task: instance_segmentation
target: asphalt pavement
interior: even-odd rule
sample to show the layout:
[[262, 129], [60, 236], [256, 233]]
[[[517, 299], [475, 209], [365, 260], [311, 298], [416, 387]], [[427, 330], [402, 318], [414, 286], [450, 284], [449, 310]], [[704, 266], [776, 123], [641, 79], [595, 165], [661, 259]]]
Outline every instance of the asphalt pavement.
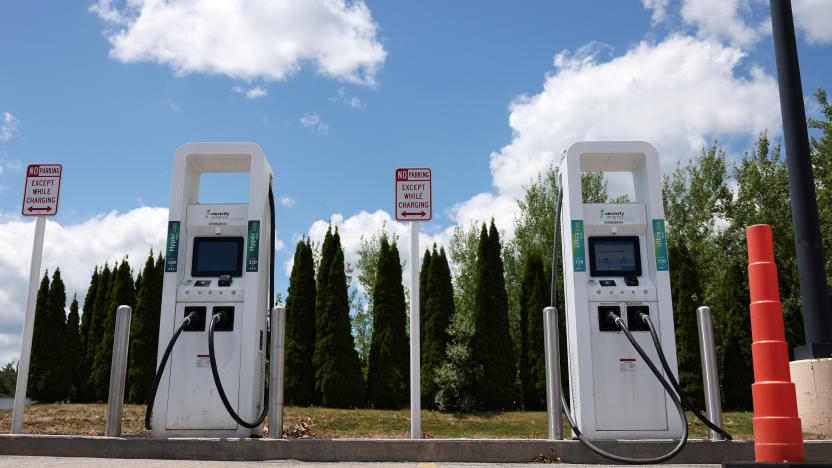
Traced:
[[[220, 467], [249, 468], [279, 468], [288, 467], [317, 468], [350, 468], [357, 467], [380, 468], [469, 468], [518, 467], [540, 468], [543, 464], [509, 464], [503, 463], [495, 464], [473, 463], [401, 463], [311, 462], [303, 462], [295, 460], [247, 461], [234, 462], [224, 461], [132, 459], [66, 457], [12, 456], [0, 456], [0, 467], [31, 468], [71, 467], [88, 468], [120, 467], [131, 468], [193, 468], [202, 467], [215, 468]], [[666, 468], [720, 468], [715, 464], [674, 464], [672, 465], [644, 465]], [[582, 464], [575, 464], [568, 467], [587, 467], [598, 468], [612, 465]]]

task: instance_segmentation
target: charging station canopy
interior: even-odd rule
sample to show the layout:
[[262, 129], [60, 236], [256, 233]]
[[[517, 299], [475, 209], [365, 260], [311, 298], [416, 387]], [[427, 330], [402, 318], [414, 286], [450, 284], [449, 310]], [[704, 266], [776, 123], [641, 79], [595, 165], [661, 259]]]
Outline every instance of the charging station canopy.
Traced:
[[396, 202], [395, 209], [397, 221], [428, 221], [432, 219], [432, 191], [431, 182], [432, 174], [430, 168], [397, 168], [396, 173]]

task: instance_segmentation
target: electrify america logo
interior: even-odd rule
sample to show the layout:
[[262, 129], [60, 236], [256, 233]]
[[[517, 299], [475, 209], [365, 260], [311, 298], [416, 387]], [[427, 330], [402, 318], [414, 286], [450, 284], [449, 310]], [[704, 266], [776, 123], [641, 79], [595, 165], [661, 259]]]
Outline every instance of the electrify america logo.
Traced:
[[606, 211], [603, 207], [600, 210], [600, 217], [603, 224], [623, 224], [624, 220], [624, 211]]
[[226, 211], [216, 211], [211, 209], [207, 209], [205, 215], [205, 219], [208, 225], [227, 225], [230, 214], [230, 212]]

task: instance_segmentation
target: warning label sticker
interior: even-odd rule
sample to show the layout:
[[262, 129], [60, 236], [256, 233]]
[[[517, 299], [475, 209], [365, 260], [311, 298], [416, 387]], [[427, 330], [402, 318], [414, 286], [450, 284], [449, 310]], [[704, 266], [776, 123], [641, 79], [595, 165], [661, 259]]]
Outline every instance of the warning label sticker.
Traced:
[[619, 370], [622, 372], [631, 372], [635, 371], [636, 367], [636, 359], [632, 358], [620, 358], [619, 361]]

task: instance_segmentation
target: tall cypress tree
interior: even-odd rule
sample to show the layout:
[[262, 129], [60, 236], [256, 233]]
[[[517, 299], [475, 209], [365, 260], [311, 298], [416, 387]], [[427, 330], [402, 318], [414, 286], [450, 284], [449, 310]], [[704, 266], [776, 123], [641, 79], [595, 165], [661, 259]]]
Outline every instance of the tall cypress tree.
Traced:
[[134, 282], [126, 258], [112, 274], [110, 299], [101, 315], [104, 319], [102, 332], [92, 369], [92, 379], [95, 385], [96, 399], [102, 401], [107, 400], [111, 366], [116, 310], [119, 305], [128, 305], [135, 308], [135, 297]]
[[131, 321], [131, 332], [127, 381], [128, 385], [127, 398], [130, 403], [146, 403], [150, 392], [155, 373], [158, 342], [158, 335], [162, 293], [163, 271], [155, 260], [151, 249], [143, 270], [136, 282], [139, 286], [136, 295], [136, 306]]
[[454, 314], [454, 295], [449, 265], [444, 248], [437, 252], [434, 245], [434, 251], [431, 257], [428, 278], [423, 288], [429, 292], [426, 302], [426, 315], [424, 325], [421, 330], [424, 338], [424, 343], [421, 348], [421, 391], [423, 406], [427, 408], [435, 407], [436, 403], [435, 397], [439, 389], [436, 379], [436, 372], [445, 361], [445, 355], [449, 341], [448, 327]]
[[93, 400], [89, 393], [88, 383], [91, 365], [88, 355], [88, 349], [90, 336], [91, 322], [93, 313], [95, 298], [99, 280], [98, 266], [96, 266], [91, 277], [90, 284], [84, 299], [83, 310], [80, 324], [81, 362], [79, 368], [79, 385], [77, 399], [78, 402], [87, 402]]
[[33, 331], [33, 355], [36, 349], [39, 355], [37, 359], [36, 373], [31, 373], [31, 381], [29, 395], [34, 399], [41, 402], [51, 402], [62, 401], [66, 399], [68, 386], [66, 380], [67, 376], [62, 365], [64, 364], [66, 315], [65, 310], [66, 298], [65, 287], [62, 281], [59, 269], [55, 270], [51, 282], [45, 280], [41, 282], [41, 288], [48, 287], [44, 308], [36, 311], [35, 329]]
[[314, 263], [311, 245], [304, 239], [297, 244], [288, 292], [286, 307], [286, 331], [285, 380], [285, 399], [288, 404], [299, 405], [307, 405], [315, 403], [315, 376], [313, 362], [316, 335], [315, 322], [316, 287], [314, 275]]
[[[429, 276], [430, 264], [432, 257], [431, 251], [428, 247], [422, 259], [419, 277], [419, 302], [420, 334], [420, 348], [422, 351], [422, 357], [424, 357], [424, 349], [426, 344], [424, 331], [426, 324], [428, 312], [427, 307], [427, 303], [430, 290], [428, 285], [429, 281]], [[425, 394], [423, 390], [423, 406], [426, 402], [424, 396]]]
[[328, 276], [325, 285], [327, 291], [318, 290], [318, 297], [324, 296], [326, 301], [322, 311], [316, 315], [316, 343], [313, 359], [315, 364], [316, 390], [321, 396], [321, 403], [328, 407], [357, 407], [363, 402], [364, 392], [364, 384], [360, 360], [357, 353], [351, 333], [347, 287], [343, 252], [337, 231], [331, 237], [331, 250], [335, 251], [329, 266]]
[[55, 354], [50, 347], [50, 332], [49, 328], [50, 316], [48, 307], [49, 291], [50, 284], [47, 269], [40, 284], [37, 295], [30, 362], [27, 396], [39, 401], [41, 381], [47, 373], [51, 372], [50, 363], [50, 354]]
[[106, 395], [107, 387], [99, 388], [94, 371], [97, 356], [101, 348], [100, 344], [104, 330], [107, 309], [111, 295], [111, 289], [113, 273], [106, 263], [100, 271], [92, 309], [87, 345], [85, 351], [85, 366], [90, 370], [87, 378], [85, 394], [88, 401], [103, 401], [100, 395]]
[[478, 249], [474, 316], [475, 330], [472, 342], [474, 357], [482, 363], [483, 376], [477, 387], [477, 400], [486, 409], [493, 410], [513, 408], [519, 402], [518, 393], [515, 385], [516, 373], [516, 365], [513, 345], [510, 337], [508, 318], [508, 304], [499, 237], [493, 219], [489, 231], [483, 223]]
[[326, 324], [321, 320], [324, 315], [330, 293], [329, 285], [329, 276], [330, 268], [337, 250], [331, 226], [328, 229], [321, 246], [321, 255], [316, 276], [315, 319], [315, 349], [313, 352], [313, 365], [315, 376], [315, 385], [314, 404], [321, 404], [322, 400], [319, 383], [319, 367], [322, 361], [318, 359], [317, 354], [319, 340], [324, 336], [322, 328]]
[[369, 359], [369, 365], [367, 379], [367, 401], [376, 408], [395, 409], [403, 407], [408, 399], [409, 356], [407, 343], [405, 302], [399, 253], [395, 243], [391, 246], [388, 242], [386, 235], [381, 236], [378, 262], [378, 272], [373, 293], [373, 328]]
[[545, 352], [544, 348], [542, 310], [546, 305], [549, 298], [549, 285], [546, 279], [545, 270], [541, 256], [531, 253], [527, 259], [522, 280], [520, 301], [521, 309], [521, 332], [522, 340], [519, 372], [525, 409], [530, 410], [541, 410], [546, 408], [545, 393], [546, 388], [545, 371]]
[[698, 330], [695, 312], [703, 296], [695, 262], [686, 246], [680, 242], [670, 242], [668, 253], [671, 264], [670, 275], [679, 377], [680, 386], [694, 404], [701, 408], [703, 404], [703, 392], [698, 340]]
[[63, 367], [66, 377], [66, 382], [68, 387], [67, 396], [70, 401], [75, 402], [80, 401], [81, 397], [81, 364], [83, 359], [80, 330], [80, 326], [79, 307], [77, 299], [77, 295], [74, 295], [67, 318], [64, 343], [66, 347], [63, 357]]

